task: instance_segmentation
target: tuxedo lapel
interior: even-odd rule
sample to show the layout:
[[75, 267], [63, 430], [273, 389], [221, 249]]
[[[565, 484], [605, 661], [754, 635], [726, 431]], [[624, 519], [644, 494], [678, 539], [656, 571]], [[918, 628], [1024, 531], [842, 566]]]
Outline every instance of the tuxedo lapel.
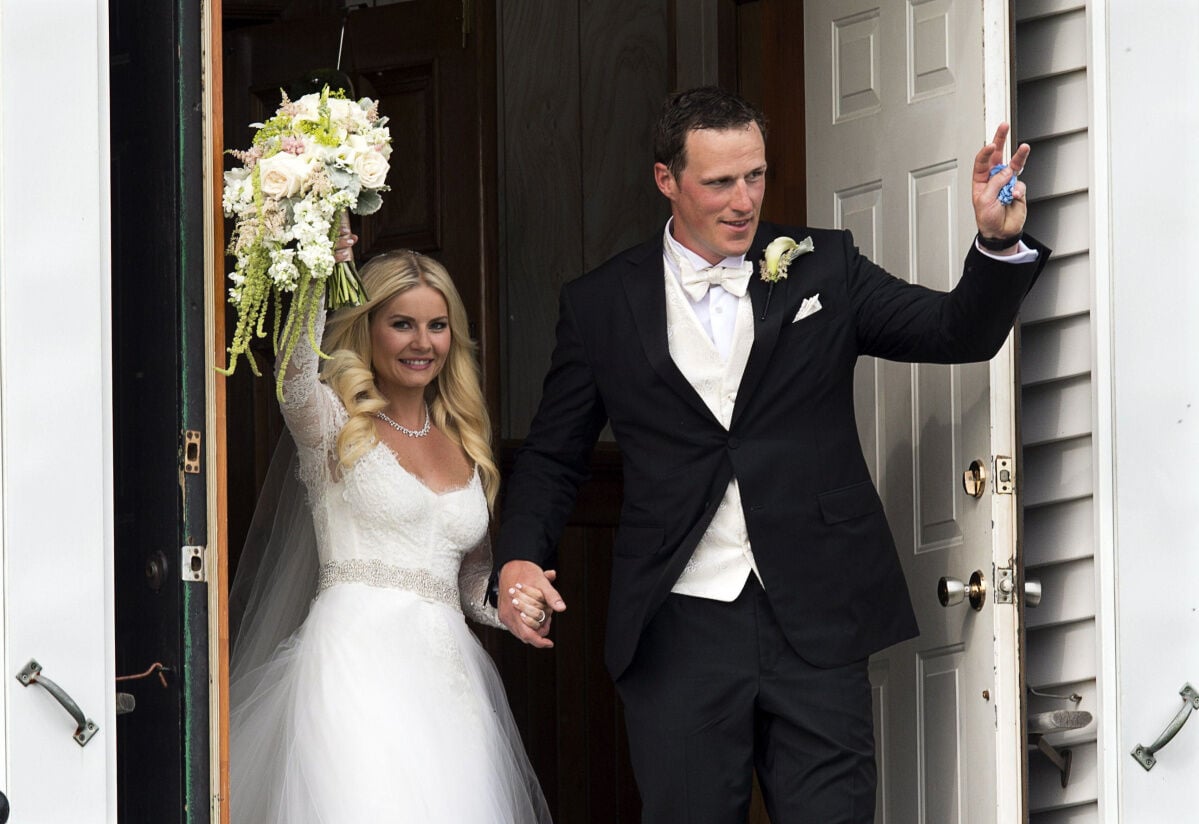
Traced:
[[735, 425], [765, 372], [782, 327], [787, 303], [788, 279], [782, 279], [775, 283], [773, 288], [761, 278], [760, 265], [765, 247], [774, 236], [773, 232], [764, 225], [759, 227], [757, 236], [746, 258], [754, 263], [754, 273], [749, 282], [748, 290], [753, 307], [754, 329], [754, 341], [738, 391], [730, 426]]
[[640, 341], [648, 360], [661, 379], [685, 401], [700, 411], [714, 423], [720, 425], [704, 402], [670, 356], [667, 332], [666, 301], [661, 244], [647, 244], [637, 250], [638, 256], [623, 274], [622, 279]]

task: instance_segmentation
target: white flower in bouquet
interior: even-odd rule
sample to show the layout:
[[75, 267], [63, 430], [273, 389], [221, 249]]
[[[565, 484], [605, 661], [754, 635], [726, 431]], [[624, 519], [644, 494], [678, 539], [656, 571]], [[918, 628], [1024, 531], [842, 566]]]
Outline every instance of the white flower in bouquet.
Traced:
[[353, 164], [353, 171], [358, 175], [363, 187], [367, 189], [379, 189], [384, 183], [389, 167], [388, 161], [380, 152], [373, 149], [369, 149], [358, 155]]
[[285, 96], [283, 105], [279, 109], [279, 114], [285, 113], [292, 117], [293, 124], [298, 125], [304, 122], [319, 122], [320, 118], [319, 112], [321, 93], [311, 93], [301, 97], [295, 101], [288, 101]]
[[224, 172], [225, 185], [223, 195], [223, 210], [228, 215], [240, 215], [252, 206], [254, 197], [253, 183], [251, 179], [249, 170], [242, 168]]
[[263, 158], [258, 165], [260, 190], [265, 197], [279, 199], [294, 197], [302, 191], [311, 170], [311, 161], [286, 151], [281, 151], [271, 156]]
[[[334, 243], [341, 214], [347, 209], [362, 216], [378, 210], [389, 167], [390, 133], [376, 103], [367, 97], [354, 102], [326, 89], [291, 102], [284, 94], [279, 110], [267, 123], [253, 124], [258, 130], [249, 150], [230, 152], [242, 165], [225, 173], [222, 203], [226, 216], [236, 219], [228, 248], [235, 261], [228, 298], [239, 314], [229, 351], [230, 367], [222, 373], [232, 375], [238, 356], [246, 354], [252, 337], [266, 337], [265, 323], [273, 302], [275, 351], [279, 356], [276, 390], [282, 398], [282, 376], [301, 335], [320, 354], [314, 334], [315, 312], [363, 302], [365, 296], [352, 263], [338, 263], [334, 257]], [[282, 297], [292, 295], [285, 321], [282, 316]], [[251, 370], [259, 374], [253, 358], [249, 358]]]
[[299, 271], [294, 262], [296, 251], [292, 249], [278, 248], [271, 250], [271, 263], [268, 272], [274, 282], [280, 287], [290, 291], [294, 290], [299, 281]]

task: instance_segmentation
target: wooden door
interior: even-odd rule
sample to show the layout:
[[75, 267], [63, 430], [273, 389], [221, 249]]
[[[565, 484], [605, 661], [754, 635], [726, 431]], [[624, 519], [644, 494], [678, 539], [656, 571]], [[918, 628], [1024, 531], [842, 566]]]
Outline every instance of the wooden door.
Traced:
[[[353, 10], [346, 16], [342, 64], [358, 95], [378, 99], [381, 112], [390, 118], [393, 152], [383, 208], [373, 216], [353, 220], [361, 239], [356, 252], [359, 261], [391, 249], [410, 248], [432, 256], [445, 264], [464, 300], [474, 336], [480, 345], [486, 396], [491, 410], [498, 409], [498, 344], [495, 276], [494, 7], [489, 1], [464, 4], [474, 15], [464, 23], [461, 4], [430, 0]], [[224, 43], [224, 141], [226, 148], [246, 148], [254, 133], [247, 125], [270, 116], [279, 104], [281, 88], [299, 93], [315, 70], [332, 70], [336, 65], [343, 17], [331, 15], [286, 20], [265, 25], [226, 28]], [[272, 382], [254, 379], [246, 368], [227, 380], [229, 541], [233, 568], [253, 510], [254, 502], [281, 427]], [[259, 350], [259, 361], [269, 373], [273, 357], [267, 344]]]
[[[495, 7], [489, 0], [467, 3], [421, 0], [336, 14], [345, 4], [324, 0], [303, 7], [327, 13], [303, 14], [300, 3], [225, 0], [223, 42], [223, 143], [226, 148], [246, 148], [254, 134], [247, 124], [264, 121], [279, 105], [281, 88], [294, 95], [312, 90], [312, 77], [331, 77], [342, 42], [342, 67], [356, 95], [378, 99], [381, 112], [390, 118], [393, 152], [383, 208], [375, 215], [354, 221], [361, 240], [355, 251], [360, 262], [375, 254], [397, 248], [410, 248], [435, 257], [447, 266], [466, 305], [473, 336], [480, 345], [485, 394], [494, 419], [498, 408], [498, 348], [495, 258]], [[260, 487], [283, 424], [275, 400], [273, 380], [255, 378], [244, 366], [225, 382], [226, 438], [221, 447], [226, 459], [227, 545], [221, 548], [231, 581]], [[267, 342], [254, 351], [263, 372], [271, 374], [273, 357]], [[489, 646], [499, 642], [498, 635], [482, 632]], [[463, 20], [464, 7], [473, 15]]]
[[[880, 783], [878, 822], [1009, 822], [1022, 816], [1021, 705], [1016, 606], [996, 603], [996, 569], [1014, 566], [1015, 495], [996, 495], [991, 455], [1014, 455], [1011, 352], [1010, 345], [991, 363], [959, 366], [911, 365], [865, 360], [859, 365], [855, 393], [862, 440], [894, 532], [923, 634], [875, 656], [871, 664]], [[970, 195], [973, 156], [1007, 115], [1006, 4], [967, 0], [874, 3], [857, 0], [810, 0], [806, 3], [809, 212], [812, 224], [850, 228], [863, 252], [901, 278], [939, 289], [952, 288], [975, 230]], [[944, 576], [967, 582], [977, 570], [985, 582], [986, 598], [977, 612], [968, 603], [944, 608], [937, 601], [938, 580]], [[981, 499], [964, 492], [962, 473], [975, 458], [986, 466], [989, 482]]]
[[[617, 4], [582, 0], [532, 0], [501, 5], [499, 27], [500, 123], [501, 281], [504, 299], [502, 416], [505, 470], [534, 413], [553, 346], [560, 287], [613, 255], [661, 231], [670, 209], [653, 184], [650, 128], [671, 85], [672, 1], [630, 0]], [[640, 803], [628, 756], [622, 709], [602, 659], [611, 573], [611, 549], [622, 497], [620, 454], [605, 435], [592, 461], [592, 478], [581, 491], [558, 553], [559, 586], [570, 609], [554, 621], [555, 650], [534, 650], [501, 637], [490, 647], [508, 687], [511, 703], [556, 822], [560, 824], [621, 824], [640, 821]]]
[[152, 674], [121, 682], [120, 688], [137, 706], [118, 720], [117, 777], [122, 821], [205, 822], [210, 818], [208, 594], [205, 570], [207, 550], [207, 493], [202, 456], [205, 441], [204, 210], [199, 3], [116, 0], [109, 3], [111, 64], [113, 415], [117, 675]]

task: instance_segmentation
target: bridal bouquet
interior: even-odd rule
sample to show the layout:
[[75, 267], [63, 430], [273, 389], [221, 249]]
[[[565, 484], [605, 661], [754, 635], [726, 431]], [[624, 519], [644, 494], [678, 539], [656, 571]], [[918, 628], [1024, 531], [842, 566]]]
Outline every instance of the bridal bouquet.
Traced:
[[[379, 116], [377, 104], [368, 98], [353, 101], [327, 88], [292, 101], [284, 94], [277, 114], [265, 123], [250, 124], [257, 129], [250, 150], [229, 152], [243, 165], [224, 174], [223, 208], [226, 216], [236, 218], [228, 250], [237, 262], [230, 278], [229, 300], [239, 315], [229, 350], [230, 364], [224, 375], [233, 374], [239, 355], [246, 355], [253, 373], [260, 374], [247, 349], [253, 337], [265, 338], [268, 315], [272, 315], [274, 349], [279, 358], [276, 389], [282, 400], [282, 380], [287, 364], [302, 335], [319, 354], [313, 323], [324, 299], [327, 308], [361, 304], [366, 299], [353, 264], [334, 261], [334, 245], [342, 215], [347, 209], [358, 215], [372, 214], [381, 206], [391, 150], [387, 118]], [[283, 295], [291, 295], [287, 316], [283, 317]]]

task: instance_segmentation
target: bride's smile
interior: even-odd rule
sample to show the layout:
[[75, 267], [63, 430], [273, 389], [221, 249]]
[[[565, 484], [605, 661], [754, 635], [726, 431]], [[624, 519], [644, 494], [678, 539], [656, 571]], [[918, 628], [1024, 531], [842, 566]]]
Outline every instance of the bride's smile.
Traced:
[[389, 399], [395, 393], [410, 393], [414, 390], [422, 390], [437, 377], [444, 365], [451, 345], [451, 334], [446, 301], [438, 290], [423, 284], [397, 294], [374, 313], [370, 322], [372, 365], [380, 391]]

